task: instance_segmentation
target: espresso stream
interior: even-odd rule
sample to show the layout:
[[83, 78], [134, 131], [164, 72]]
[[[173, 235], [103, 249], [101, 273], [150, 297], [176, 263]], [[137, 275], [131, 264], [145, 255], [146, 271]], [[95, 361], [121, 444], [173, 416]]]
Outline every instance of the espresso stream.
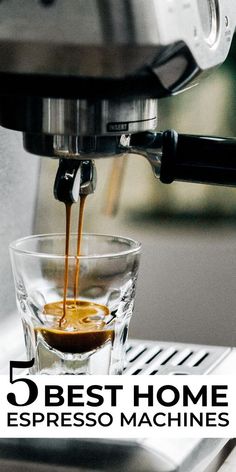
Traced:
[[67, 353], [78, 353], [80, 354], [93, 351], [101, 347], [108, 341], [113, 342], [114, 332], [112, 329], [106, 329], [106, 317], [110, 315], [108, 307], [88, 301], [83, 301], [78, 299], [80, 282], [80, 266], [79, 257], [81, 254], [81, 249], [83, 225], [86, 196], [82, 195], [80, 198], [80, 206], [77, 239], [77, 255], [75, 268], [73, 294], [75, 299], [67, 299], [68, 285], [69, 265], [70, 243], [71, 215], [71, 204], [66, 204], [66, 232], [65, 255], [64, 287], [63, 296], [63, 300], [51, 303], [45, 304], [44, 309], [44, 314], [50, 324], [50, 328], [42, 327], [36, 329], [36, 335], [40, 333], [49, 346], [62, 352]]
[[75, 302], [77, 300], [77, 296], [79, 292], [79, 258], [78, 258], [81, 254], [82, 233], [83, 232], [84, 212], [85, 207], [86, 195], [82, 195], [80, 198], [80, 204], [79, 217], [78, 226], [77, 247], [77, 254], [76, 265], [74, 281], [74, 298]]

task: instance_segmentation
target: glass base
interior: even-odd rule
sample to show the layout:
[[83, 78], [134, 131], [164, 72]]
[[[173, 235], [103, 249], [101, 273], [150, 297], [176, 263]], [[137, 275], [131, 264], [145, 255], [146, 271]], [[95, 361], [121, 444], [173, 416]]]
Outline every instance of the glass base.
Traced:
[[107, 375], [111, 373], [111, 361], [113, 348], [111, 342], [108, 342], [95, 351], [90, 352], [82, 355], [78, 354], [64, 354], [55, 350], [50, 348], [45, 342], [39, 341], [36, 346], [35, 359], [35, 363], [30, 372], [32, 374], [59, 375]]

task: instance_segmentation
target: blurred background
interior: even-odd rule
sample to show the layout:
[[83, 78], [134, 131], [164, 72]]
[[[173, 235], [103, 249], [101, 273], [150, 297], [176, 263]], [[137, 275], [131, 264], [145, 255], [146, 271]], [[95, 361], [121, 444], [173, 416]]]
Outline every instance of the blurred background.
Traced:
[[[154, 178], [150, 165], [142, 158], [138, 156], [125, 159], [122, 185], [120, 189], [119, 210], [116, 216], [112, 218], [106, 215], [109, 190], [109, 180], [112, 169], [112, 160], [97, 160], [98, 182], [96, 194], [88, 197], [85, 218], [85, 231], [123, 235], [140, 240], [143, 246], [143, 251], [137, 292], [135, 313], [132, 320], [130, 335], [137, 338], [225, 345], [236, 345], [236, 319], [235, 315], [236, 297], [236, 189], [180, 183], [164, 185]], [[182, 133], [188, 133], [225, 136], [236, 136], [236, 41], [234, 41], [230, 56], [225, 64], [218, 71], [201, 81], [200, 85], [176, 97], [159, 101], [159, 130], [173, 128]], [[35, 214], [34, 233], [55, 232], [64, 231], [65, 218], [63, 205], [54, 200], [52, 191], [57, 165], [56, 161], [43, 158], [40, 164], [40, 175], [38, 185], [38, 199]], [[73, 219], [77, 221], [78, 208], [73, 206]], [[27, 229], [22, 227], [20, 236], [26, 236]], [[35, 158], [29, 156], [28, 161]]]

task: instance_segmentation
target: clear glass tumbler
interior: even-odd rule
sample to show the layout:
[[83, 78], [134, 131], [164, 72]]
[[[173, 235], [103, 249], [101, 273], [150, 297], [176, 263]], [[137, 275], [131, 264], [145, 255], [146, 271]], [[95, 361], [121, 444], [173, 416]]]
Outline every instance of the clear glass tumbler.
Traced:
[[[140, 243], [133, 240], [114, 236], [87, 234], [83, 235], [81, 256], [76, 257], [77, 235], [72, 234], [70, 240], [70, 254], [67, 260], [64, 254], [65, 242], [65, 233], [32, 236], [17, 240], [10, 245], [10, 251], [16, 292], [17, 306], [22, 319], [28, 360], [36, 359], [30, 373], [37, 374], [122, 374], [125, 363], [126, 344], [129, 324], [133, 310], [141, 247]], [[65, 273], [66, 261], [68, 265], [68, 277], [65, 297]], [[78, 275], [78, 285], [75, 292], [75, 284], [76, 270]]]

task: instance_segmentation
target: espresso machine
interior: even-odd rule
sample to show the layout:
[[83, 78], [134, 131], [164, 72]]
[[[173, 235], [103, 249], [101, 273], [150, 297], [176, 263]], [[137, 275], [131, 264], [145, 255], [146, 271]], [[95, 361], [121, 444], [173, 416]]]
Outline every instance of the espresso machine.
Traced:
[[[37, 190], [38, 159], [26, 153], [58, 159], [59, 166], [54, 189], [55, 197], [65, 202], [78, 200], [79, 193], [93, 193], [95, 186], [94, 162], [98, 158], [118, 157], [135, 154], [145, 157], [150, 163], [156, 176], [165, 184], [178, 180], [235, 186], [236, 182], [236, 140], [203, 136], [181, 135], [172, 130], [161, 131], [162, 125], [158, 119], [158, 100], [197, 86], [200, 79], [224, 62], [228, 55], [236, 24], [236, 0], [31, 0], [1, 0], [0, 5], [0, 125], [8, 130], [1, 130], [0, 154], [8, 154], [5, 176], [0, 176], [5, 183], [7, 175], [12, 175], [12, 167], [17, 167], [20, 178], [15, 182], [13, 194], [19, 201], [26, 188], [29, 203], [27, 211], [33, 218], [34, 208], [32, 203]], [[81, 441], [5, 440], [0, 442], [0, 462], [4, 468], [11, 456], [10, 470], [30, 469], [33, 460], [39, 460], [38, 470], [54, 470], [60, 456], [66, 470], [97, 471], [123, 468], [128, 471], [205, 472], [218, 470], [234, 445], [232, 441], [220, 440], [160, 441], [156, 444], [146, 441]], [[131, 375], [164, 373], [169, 374], [212, 373], [230, 366], [235, 355], [229, 348], [216, 348], [148, 343], [139, 344], [134, 341], [129, 346], [127, 373]], [[13, 240], [13, 229], [6, 223], [9, 238]], [[19, 142], [18, 132], [23, 132], [23, 148]], [[3, 292], [1, 298], [7, 308], [7, 297]], [[26, 228], [26, 221], [19, 221], [19, 227]], [[22, 154], [22, 158], [10, 158], [16, 154]], [[9, 150], [9, 140], [15, 141]], [[9, 189], [5, 199], [9, 202]], [[2, 204], [5, 208], [3, 193]]]
[[[226, 59], [234, 32], [236, 20], [236, 5], [234, 0], [131, 0], [127, 1], [103, 0], [33, 1], [29, 10], [27, 1], [5, 0], [0, 5], [1, 24], [0, 35], [0, 123], [3, 127], [23, 132], [23, 147], [29, 153], [68, 160], [69, 171], [72, 161], [91, 161], [97, 158], [131, 154], [142, 155], [149, 160], [157, 177], [164, 183], [170, 183], [175, 180], [235, 185], [236, 175], [234, 160], [235, 142], [229, 139], [180, 135], [172, 130], [158, 132], [162, 125], [158, 121], [158, 99], [179, 93], [198, 84], [199, 80]], [[65, 172], [65, 162], [59, 172]], [[76, 169], [81, 166], [77, 162]]]

